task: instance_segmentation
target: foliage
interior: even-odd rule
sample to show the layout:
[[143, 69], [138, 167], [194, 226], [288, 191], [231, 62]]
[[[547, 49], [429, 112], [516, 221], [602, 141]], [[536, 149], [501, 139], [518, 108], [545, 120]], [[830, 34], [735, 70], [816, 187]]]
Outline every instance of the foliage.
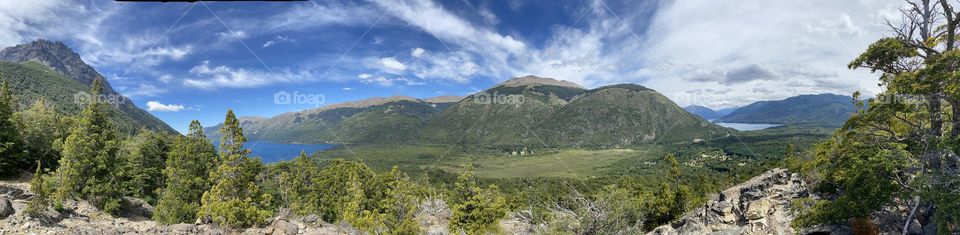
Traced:
[[497, 185], [491, 185], [486, 188], [481, 188], [474, 177], [472, 167], [467, 165], [457, 180], [453, 194], [450, 201], [452, 215], [450, 219], [449, 228], [451, 231], [462, 232], [468, 234], [482, 234], [496, 232], [499, 230], [497, 222], [506, 215], [506, 202], [504, 197], [500, 193]]
[[[109, 122], [103, 109], [103, 104], [94, 99], [80, 114], [64, 143], [63, 151], [56, 174], [59, 179], [59, 183], [55, 195], [58, 205], [64, 200], [73, 197], [78, 194], [95, 206], [109, 213], [117, 213], [120, 206], [122, 193], [121, 184], [115, 174], [119, 166], [117, 152], [119, 148], [118, 133]], [[101, 82], [97, 80], [90, 91], [94, 94], [100, 94], [102, 89]]]
[[[815, 152], [802, 166], [806, 174], [814, 180], [814, 190], [831, 196], [824, 200], [815, 202], [794, 221], [795, 226], [862, 221], [885, 208], [912, 208], [904, 220], [909, 222], [916, 218], [934, 218], [940, 233], [956, 233], [960, 220], [960, 207], [956, 201], [960, 194], [960, 159], [956, 143], [960, 133], [960, 53], [957, 49], [957, 34], [960, 29], [960, 14], [949, 1], [909, 1], [909, 6], [902, 11], [907, 22], [893, 29], [893, 36], [878, 40], [848, 65], [852, 69], [862, 68], [881, 73], [878, 84], [887, 89], [865, 104], [856, 100], [860, 93], [854, 93], [855, 104], [860, 110], [832, 138], [818, 146]], [[919, 210], [915, 208], [936, 208], [931, 210]]]
[[272, 199], [270, 195], [263, 193], [258, 186], [257, 177], [263, 166], [258, 158], [249, 157], [250, 150], [242, 147], [245, 141], [239, 123], [232, 110], [228, 110], [221, 132], [221, 136], [219, 152], [220, 164], [210, 175], [213, 185], [210, 190], [204, 193], [201, 200], [202, 204], [197, 217], [206, 218], [222, 226], [238, 228], [263, 225], [272, 214], [271, 211], [265, 209]]
[[608, 185], [600, 192], [590, 198], [584, 196], [575, 190], [569, 201], [564, 203], [559, 203], [552, 208], [551, 219], [546, 233], [557, 234], [633, 234], [641, 232], [644, 218], [643, 197], [636, 195], [630, 190], [614, 185]]
[[190, 125], [189, 135], [176, 137], [171, 144], [162, 174], [166, 179], [153, 219], [162, 224], [185, 223], [193, 222], [199, 210], [202, 196], [205, 191], [209, 190], [211, 183], [209, 179], [210, 173], [217, 165], [217, 157], [214, 147], [204, 135], [199, 121], [193, 120]]
[[119, 172], [124, 189], [127, 195], [143, 199], [150, 204], [154, 204], [158, 201], [159, 194], [158, 190], [164, 185], [164, 176], [162, 173], [167, 156], [166, 157], [170, 143], [169, 137], [163, 134], [144, 129], [134, 136], [125, 140], [119, 152], [120, 157], [124, 163]]
[[45, 166], [52, 168], [56, 168], [56, 164], [60, 157], [60, 151], [62, 147], [63, 141], [69, 133], [71, 124], [71, 120], [69, 116], [61, 115], [45, 98], [40, 98], [35, 102], [26, 110], [14, 114], [14, 119], [17, 126], [23, 139], [32, 161], [39, 161]]
[[30, 182], [30, 190], [35, 194], [30, 200], [25, 211], [29, 216], [34, 217], [38, 217], [41, 213], [45, 212], [50, 203], [48, 197], [49, 192], [45, 189], [42, 164], [38, 160], [38, 163], [33, 177]]
[[27, 156], [25, 150], [19, 131], [13, 120], [13, 116], [15, 109], [15, 101], [12, 93], [9, 87], [9, 82], [4, 80], [0, 89], [0, 176], [9, 176], [17, 173], [29, 162], [24, 158]]

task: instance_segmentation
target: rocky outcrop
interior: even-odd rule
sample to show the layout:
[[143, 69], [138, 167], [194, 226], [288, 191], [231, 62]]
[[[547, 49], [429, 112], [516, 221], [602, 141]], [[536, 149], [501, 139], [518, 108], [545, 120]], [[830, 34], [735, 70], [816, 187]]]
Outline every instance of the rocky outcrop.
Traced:
[[797, 234], [789, 224], [795, 217], [791, 209], [792, 200], [809, 196], [808, 191], [799, 175], [789, 173], [783, 169], [774, 169], [755, 177], [744, 183], [726, 190], [716, 196], [705, 205], [690, 212], [674, 223], [656, 228], [649, 234], [709, 234], [713, 233], [728, 234]]

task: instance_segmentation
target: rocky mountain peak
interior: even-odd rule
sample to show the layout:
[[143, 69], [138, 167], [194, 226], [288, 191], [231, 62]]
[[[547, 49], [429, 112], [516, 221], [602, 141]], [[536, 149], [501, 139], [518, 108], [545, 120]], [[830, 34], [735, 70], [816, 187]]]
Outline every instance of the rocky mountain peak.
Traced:
[[[12, 46], [0, 50], [0, 61], [6, 61], [16, 63], [20, 63], [30, 61], [37, 62], [46, 66], [63, 75], [68, 78], [76, 80], [85, 85], [89, 86], [98, 78], [104, 77], [92, 67], [84, 62], [79, 55], [62, 42], [43, 39], [38, 39], [29, 43]], [[109, 93], [115, 93], [104, 78], [105, 91]]]

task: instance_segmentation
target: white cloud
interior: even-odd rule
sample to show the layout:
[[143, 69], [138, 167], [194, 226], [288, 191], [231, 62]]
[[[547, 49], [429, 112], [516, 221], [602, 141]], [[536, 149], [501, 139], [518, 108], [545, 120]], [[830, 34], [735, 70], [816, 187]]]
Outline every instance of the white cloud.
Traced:
[[[877, 93], [880, 88], [876, 86], [877, 76], [863, 70], [851, 71], [845, 66], [871, 43], [890, 32], [883, 24], [884, 19], [899, 20], [896, 10], [904, 3], [900, 0], [837, 1], [828, 0], [800, 1], [777, 0], [772, 1], [728, 1], [692, 0], [672, 2], [659, 12], [650, 28], [646, 42], [648, 46], [641, 56], [646, 67], [633, 74], [652, 78], [645, 84], [664, 93], [684, 105], [693, 103], [716, 107], [737, 106], [764, 99], [781, 99], [793, 95], [830, 92], [847, 95], [858, 89], [868, 94]], [[721, 86], [726, 90], [710, 89]]]
[[273, 38], [274, 39], [269, 40], [262, 45], [262, 48], [265, 48], [274, 45], [278, 43], [286, 42], [291, 40], [289, 37], [280, 35], [278, 35]]
[[257, 87], [277, 83], [287, 83], [307, 81], [311, 80], [312, 76], [312, 72], [306, 70], [302, 70], [294, 72], [287, 70], [274, 70], [267, 72], [259, 70], [250, 70], [242, 68], [235, 68], [224, 65], [210, 67], [210, 61], [205, 61], [200, 64], [190, 69], [189, 73], [198, 77], [183, 80], [185, 86], [203, 89], [210, 90], [222, 87], [233, 88], [246, 88]]
[[389, 71], [398, 72], [405, 70], [406, 70], [407, 66], [393, 57], [387, 57], [383, 58], [380, 58], [379, 61], [383, 68]]
[[342, 90], [345, 91], [350, 91], [354, 90], [354, 88], [348, 87], [343, 87]]
[[249, 36], [245, 31], [241, 30], [231, 30], [233, 31], [229, 31], [221, 32], [217, 33], [217, 37], [221, 40], [240, 40], [248, 38]]
[[158, 87], [150, 84], [146, 84], [140, 83], [137, 87], [132, 89], [128, 88], [120, 89], [122, 94], [128, 97], [151, 97], [159, 95], [167, 92], [167, 90]]
[[360, 73], [357, 77], [361, 79], [366, 79], [371, 77], [372, 76], [371, 74], [363, 73], [361, 75]]
[[147, 110], [149, 111], [164, 112], [178, 112], [182, 110], [186, 109], [183, 105], [169, 104], [164, 104], [157, 101], [149, 101], [145, 104], [147, 105]]
[[159, 76], [157, 79], [163, 83], [169, 83], [174, 80], [173, 76], [172, 76], [168, 74], [166, 74]]
[[355, 5], [347, 3], [325, 2], [322, 4], [318, 4], [314, 1], [310, 1], [301, 6], [292, 7], [290, 10], [274, 16], [270, 18], [262, 28], [272, 31], [297, 30], [305, 30], [312, 29], [328, 25], [346, 25], [350, 26], [365, 25], [370, 25], [382, 14], [373, 7]]
[[410, 55], [413, 57], [420, 58], [426, 51], [425, 49], [417, 47], [412, 49]]
[[424, 85], [425, 83], [421, 81], [414, 79], [403, 77], [388, 78], [384, 76], [379, 76], [375, 77], [369, 77], [361, 78], [360, 81], [365, 84], [374, 84], [387, 87], [396, 85], [397, 84], [402, 84], [406, 86]]

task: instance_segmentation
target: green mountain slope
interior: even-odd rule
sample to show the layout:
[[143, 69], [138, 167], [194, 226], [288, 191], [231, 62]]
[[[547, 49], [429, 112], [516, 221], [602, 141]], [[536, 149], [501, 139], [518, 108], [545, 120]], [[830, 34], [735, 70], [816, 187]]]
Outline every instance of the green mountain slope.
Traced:
[[761, 101], [742, 107], [718, 120], [721, 122], [744, 123], [801, 124], [807, 124], [831, 126], [841, 126], [856, 110], [853, 105], [851, 96], [846, 96], [831, 94], [820, 94], [818, 95], [802, 95], [776, 101]]
[[542, 146], [542, 141], [538, 136], [537, 124], [542, 122], [557, 110], [568, 104], [569, 100], [586, 90], [576, 84], [545, 78], [527, 76], [509, 80], [496, 86], [466, 98], [448, 108], [436, 118], [429, 121], [419, 134], [419, 138], [429, 142], [467, 144], [475, 144], [485, 146]]
[[[428, 120], [440, 113], [443, 108], [449, 105], [447, 100], [418, 99], [398, 96], [383, 98], [373, 98], [359, 101], [336, 104], [317, 109], [282, 114], [272, 118], [252, 117], [240, 117], [241, 124], [248, 139], [281, 142], [322, 143], [394, 142], [408, 140], [413, 133]], [[205, 128], [209, 138], [219, 138], [217, 131], [221, 125]], [[440, 103], [428, 102], [428, 100]]]
[[597, 88], [583, 93], [561, 109], [553, 113], [538, 127], [545, 134], [541, 135], [553, 146], [593, 147], [616, 147], [646, 143], [656, 143], [682, 141], [691, 141], [725, 135], [730, 130], [715, 125], [699, 117], [689, 113], [658, 92], [639, 85], [623, 84]]
[[79, 109], [73, 98], [74, 93], [89, 92], [89, 86], [97, 79], [102, 79], [104, 83], [104, 95], [117, 104], [111, 107], [111, 115], [123, 131], [132, 132], [144, 127], [155, 130], [170, 132], [177, 132], [162, 121], [134, 105], [130, 100], [113, 90], [101, 74], [81, 60], [80, 56], [74, 52], [63, 43], [40, 39], [29, 43], [5, 48], [0, 51], [0, 61], [6, 61], [1, 72], [5, 74], [6, 78], [17, 84], [18, 92], [23, 93], [24, 97], [21, 101], [33, 101], [40, 96], [45, 97], [63, 110], [73, 113]]
[[[0, 78], [8, 80], [20, 107], [25, 108], [41, 97], [53, 103], [57, 110], [71, 115], [79, 113], [82, 109], [83, 102], [77, 102], [74, 95], [89, 93], [89, 87], [77, 81], [65, 77], [42, 64], [34, 62], [27, 62], [20, 64], [0, 61]], [[116, 103], [116, 105], [107, 105], [110, 118], [119, 126], [122, 131], [133, 132], [145, 126], [152, 129], [174, 132], [171, 128], [161, 121], [136, 107], [128, 101]]]
[[728, 108], [716, 110], [706, 107], [698, 105], [691, 105], [683, 108], [690, 113], [701, 117], [705, 119], [718, 119], [731, 113], [737, 109], [735, 108]]

